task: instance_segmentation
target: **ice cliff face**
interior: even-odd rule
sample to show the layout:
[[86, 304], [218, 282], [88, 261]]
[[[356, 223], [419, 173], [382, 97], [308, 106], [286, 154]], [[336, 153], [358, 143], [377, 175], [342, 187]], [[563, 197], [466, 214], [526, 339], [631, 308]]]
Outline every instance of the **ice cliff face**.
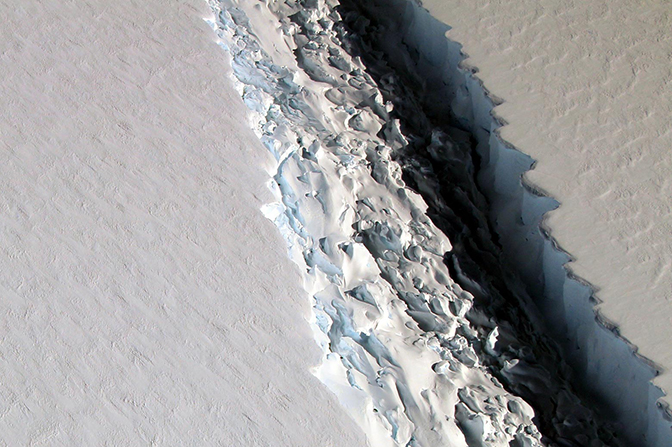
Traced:
[[381, 27], [358, 14], [354, 4], [315, 0], [274, 2], [210, 0], [214, 17], [209, 21], [230, 57], [236, 85], [249, 111], [250, 124], [276, 162], [269, 169], [277, 202], [266, 206], [262, 212], [277, 225], [288, 244], [290, 255], [303, 272], [304, 286], [313, 300], [315, 336], [325, 355], [315, 374], [334, 392], [368, 436], [372, 446], [538, 446], [542, 445], [585, 446], [621, 445], [611, 428], [577, 397], [567, 378], [568, 374], [554, 344], [538, 333], [536, 316], [527, 308], [525, 292], [502, 280], [498, 247], [493, 241], [484, 209], [488, 207], [475, 182], [472, 135], [428, 117], [419, 96], [423, 81], [393, 67], [370, 41], [381, 36]]
[[[657, 372], [657, 366], [637, 355], [637, 347], [620, 337], [618, 329], [595, 309], [596, 301], [591, 287], [564, 268], [571, 256], [561, 250], [544, 226], [544, 214], [558, 206], [558, 202], [522, 182], [522, 175], [533, 166], [534, 160], [501, 139], [497, 133], [504, 124], [497, 119], [492, 109], [502, 101], [492, 97], [477, 77], [477, 69], [463, 65], [464, 55], [459, 44], [444, 38], [449, 26], [434, 18], [417, 3], [405, 0], [371, 0], [366, 2], [343, 1], [349, 11], [358, 11], [357, 17], [367, 17], [376, 33], [365, 33], [372, 49], [365, 54], [382, 54], [396, 71], [412, 81], [403, 83], [414, 88], [417, 100], [434, 121], [451, 122], [470, 133], [474, 140], [473, 149], [478, 187], [488, 199], [487, 215], [500, 252], [497, 265], [488, 264], [482, 255], [475, 255], [481, 270], [489, 270], [491, 279], [505, 279], [507, 287], [521, 297], [528, 295], [538, 310], [546, 332], [559, 344], [563, 358], [572, 367], [572, 383], [585, 395], [596, 401], [609, 420], [620, 426], [619, 432], [629, 438], [630, 445], [665, 447], [672, 446], [672, 414], [662, 398], [663, 392], [651, 382]], [[460, 243], [435, 216], [435, 203], [428, 194], [422, 194], [430, 206], [428, 213], [457, 247]], [[466, 186], [451, 181], [451, 176], [441, 175], [439, 183], [458, 191]], [[479, 240], [471, 237], [463, 239], [468, 245]], [[449, 198], [444, 187], [441, 194]], [[450, 200], [453, 210], [456, 201]], [[463, 221], [469, 227], [469, 218]], [[485, 228], [480, 225], [477, 234]]]

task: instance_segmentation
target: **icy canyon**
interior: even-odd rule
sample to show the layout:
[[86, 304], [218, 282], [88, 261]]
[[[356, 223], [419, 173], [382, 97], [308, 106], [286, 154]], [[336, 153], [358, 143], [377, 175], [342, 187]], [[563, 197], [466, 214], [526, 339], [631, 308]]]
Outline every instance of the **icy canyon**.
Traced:
[[668, 404], [672, 328], [668, 175], [672, 173], [665, 119], [670, 75], [663, 62], [670, 48], [667, 8], [653, 4], [637, 9], [624, 0], [578, 7], [568, 0], [533, 2], [426, 0], [190, 0], [186, 2], [31, 1], [4, 4], [2, 86], [1, 238], [0, 445], [172, 445], [460, 447], [611, 446], [672, 447], [672, 416]]

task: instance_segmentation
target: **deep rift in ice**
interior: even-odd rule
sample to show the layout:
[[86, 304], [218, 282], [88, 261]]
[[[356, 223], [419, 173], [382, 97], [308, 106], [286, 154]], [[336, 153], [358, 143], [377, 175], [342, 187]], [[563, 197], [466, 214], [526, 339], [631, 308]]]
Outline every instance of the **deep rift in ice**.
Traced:
[[[479, 210], [483, 199], [474, 184], [469, 135], [455, 128], [433, 126], [413, 96], [412, 80], [395, 74], [365, 42], [377, 30], [361, 17], [350, 15], [335, 1], [327, 3], [318, 0], [273, 2], [210, 0], [215, 16], [210, 23], [230, 56], [235, 83], [250, 112], [251, 126], [276, 160], [270, 185], [278, 201], [263, 208], [264, 214], [275, 222], [288, 244], [291, 258], [302, 268], [305, 288], [313, 299], [315, 336], [325, 355], [315, 374], [335, 393], [375, 446], [537, 446], [549, 443], [568, 446], [620, 445], [609, 430], [576, 396], [564, 376], [563, 365], [552, 344], [534, 332], [532, 315], [510, 305], [512, 299], [493, 273], [497, 263], [485, 216]], [[438, 176], [451, 176], [454, 188], [442, 192]], [[427, 216], [429, 202], [433, 219], [443, 231]], [[425, 200], [406, 184], [423, 193]]]

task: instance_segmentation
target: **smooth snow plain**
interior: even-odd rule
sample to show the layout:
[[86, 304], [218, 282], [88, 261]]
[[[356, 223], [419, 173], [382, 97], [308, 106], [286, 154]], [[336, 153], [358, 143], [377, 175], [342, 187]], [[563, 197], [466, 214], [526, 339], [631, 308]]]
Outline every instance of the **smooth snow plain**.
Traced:
[[227, 77], [230, 69], [204, 19], [210, 13], [205, 1], [168, 2], [150, 1], [36, 1], [4, 2], [0, 5], [2, 53], [0, 68], [1, 109], [0, 216], [0, 446], [18, 446], [344, 446], [366, 445], [364, 435], [323, 384], [308, 371], [320, 358], [308, 321], [309, 302], [275, 226], [261, 215], [260, 207], [273, 199], [264, 184], [272, 161], [244, 121], [245, 109]]

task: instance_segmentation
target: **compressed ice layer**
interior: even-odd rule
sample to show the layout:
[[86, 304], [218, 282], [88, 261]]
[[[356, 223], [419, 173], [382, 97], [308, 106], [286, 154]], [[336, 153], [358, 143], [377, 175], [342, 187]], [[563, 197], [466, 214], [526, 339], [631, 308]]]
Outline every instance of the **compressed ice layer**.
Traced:
[[[288, 243], [291, 256], [304, 273], [304, 285], [314, 299], [314, 324], [316, 337], [324, 351], [324, 361], [315, 374], [328, 384], [366, 432], [372, 445], [540, 445], [541, 438], [529, 404], [503, 387], [498, 378], [522, 394], [545, 396], [545, 402], [538, 400], [549, 435], [570, 445], [601, 444], [596, 423], [555, 369], [561, 362], [549, 366], [536, 356], [544, 342], [533, 338], [533, 348], [518, 340], [510, 324], [501, 323], [474, 307], [474, 293], [487, 300], [492, 289], [472, 280], [457, 256], [453, 261], [452, 277], [444, 261], [444, 253], [454, 251], [453, 245], [426, 216], [427, 203], [404, 185], [402, 166], [392, 159], [411, 146], [403, 129], [409, 125], [391, 117], [406, 98], [398, 95], [394, 105], [388, 99], [400, 81], [393, 74], [374, 80], [356, 53], [361, 43], [353, 29], [367, 30], [365, 22], [346, 28], [335, 3], [309, 2], [258, 4], [224, 1], [211, 3], [217, 19], [211, 24], [231, 57], [238, 89], [250, 111], [251, 125], [277, 162], [269, 171], [278, 201], [263, 208], [266, 215], [273, 219]], [[432, 141], [427, 150], [438, 159], [445, 158], [449, 147], [465, 139], [454, 129], [448, 133], [427, 129]], [[416, 184], [431, 193], [435, 180], [418, 165], [414, 172]], [[416, 115], [399, 113], [411, 121], [427, 121], [419, 108]], [[478, 198], [473, 191], [465, 194], [464, 205]]]

